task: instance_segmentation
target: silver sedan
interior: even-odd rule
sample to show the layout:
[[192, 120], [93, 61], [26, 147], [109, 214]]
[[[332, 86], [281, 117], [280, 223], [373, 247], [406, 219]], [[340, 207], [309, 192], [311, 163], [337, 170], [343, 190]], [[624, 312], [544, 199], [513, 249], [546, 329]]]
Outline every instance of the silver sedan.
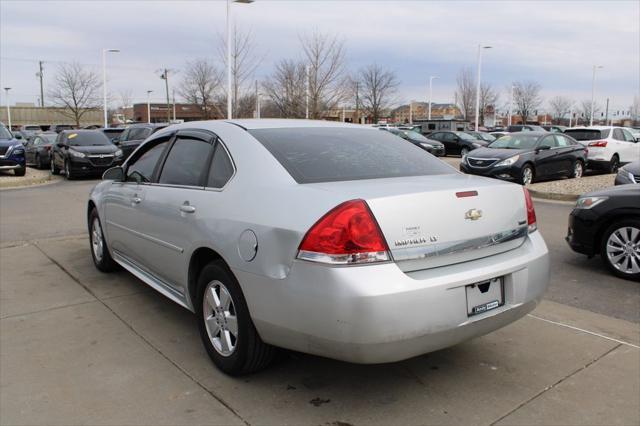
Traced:
[[215, 364], [228, 374], [250, 373], [268, 365], [279, 347], [357, 363], [382, 363], [402, 360], [456, 344], [507, 325], [532, 310], [543, 295], [549, 279], [548, 250], [537, 228], [534, 207], [526, 189], [514, 184], [461, 174], [435, 157], [393, 135], [365, 126], [302, 120], [233, 120], [184, 123], [168, 127], [148, 138], [121, 167], [110, 169], [91, 193], [87, 211], [92, 256], [97, 268], [107, 273], [119, 265], [162, 294], [196, 314], [204, 346]]

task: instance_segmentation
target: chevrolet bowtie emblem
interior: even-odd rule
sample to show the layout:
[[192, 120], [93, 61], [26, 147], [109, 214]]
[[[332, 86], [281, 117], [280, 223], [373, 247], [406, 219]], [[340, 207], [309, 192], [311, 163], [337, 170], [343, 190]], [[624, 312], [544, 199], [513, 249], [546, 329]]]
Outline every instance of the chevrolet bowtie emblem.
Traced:
[[469, 209], [465, 214], [465, 219], [468, 219], [474, 221], [480, 219], [482, 216], [482, 212], [481, 210], [473, 209]]

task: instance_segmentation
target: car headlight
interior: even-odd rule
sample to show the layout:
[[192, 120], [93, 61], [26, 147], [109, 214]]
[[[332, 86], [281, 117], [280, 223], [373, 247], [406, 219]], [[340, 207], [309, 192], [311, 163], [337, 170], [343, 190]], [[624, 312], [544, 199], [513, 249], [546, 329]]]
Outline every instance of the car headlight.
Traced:
[[510, 166], [516, 163], [519, 159], [519, 155], [516, 155], [514, 156], [501, 161], [494, 166], [494, 167], [505, 166]]
[[71, 156], [78, 158], [82, 158], [86, 157], [86, 154], [83, 153], [72, 149], [69, 149], [68, 152]]
[[117, 149], [119, 150], [115, 151], [115, 156], [117, 157], [121, 157], [123, 155], [123, 151], [121, 149]]
[[595, 206], [605, 201], [609, 197], [593, 197], [587, 196], [589, 197], [584, 197], [580, 198], [577, 200], [575, 208], [578, 209], [590, 209]]
[[484, 146], [481, 144], [476, 143], [472, 143], [472, 146], [476, 148], [480, 148]]

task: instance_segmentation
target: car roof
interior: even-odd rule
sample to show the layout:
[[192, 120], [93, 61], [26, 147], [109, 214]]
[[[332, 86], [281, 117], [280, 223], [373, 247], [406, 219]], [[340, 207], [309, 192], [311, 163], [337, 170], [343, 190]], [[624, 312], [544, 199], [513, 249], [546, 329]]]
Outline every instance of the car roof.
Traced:
[[566, 129], [569, 130], [576, 130], [574, 129], [583, 130], [604, 130], [618, 128], [622, 128], [619, 126], [583, 126], [581, 127], [573, 127]]
[[520, 132], [512, 132], [508, 134], [511, 135], [517, 135], [522, 134], [536, 136], [543, 136], [552, 135], [555, 133], [552, 133], [544, 131], [524, 131]]
[[[374, 127], [355, 124], [331, 121], [317, 120], [295, 119], [234, 119], [232, 120], [222, 120], [223, 122], [230, 123], [248, 130], [283, 128], [297, 128], [320, 127], [347, 128], [354, 128], [375, 130], [379, 129]], [[199, 122], [203, 124], [208, 122]]]

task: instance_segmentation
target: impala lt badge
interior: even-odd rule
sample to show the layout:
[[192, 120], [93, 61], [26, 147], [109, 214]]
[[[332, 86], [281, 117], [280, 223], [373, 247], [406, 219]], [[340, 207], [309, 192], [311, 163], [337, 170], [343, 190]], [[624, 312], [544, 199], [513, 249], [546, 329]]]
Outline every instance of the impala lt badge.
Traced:
[[469, 219], [470, 220], [475, 221], [481, 218], [482, 216], [482, 212], [481, 210], [473, 209], [469, 209], [465, 214], [465, 219]]

